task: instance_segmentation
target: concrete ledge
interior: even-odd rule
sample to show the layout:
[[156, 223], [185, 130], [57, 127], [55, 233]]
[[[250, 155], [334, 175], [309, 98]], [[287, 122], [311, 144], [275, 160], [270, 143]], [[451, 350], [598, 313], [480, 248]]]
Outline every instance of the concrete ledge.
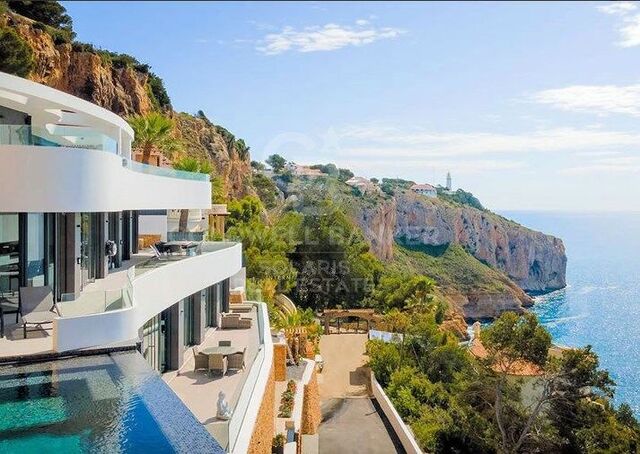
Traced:
[[379, 383], [378, 383], [372, 371], [371, 376], [371, 390], [373, 397], [377, 400], [378, 404], [387, 418], [402, 445], [408, 454], [418, 454], [422, 452], [409, 427], [404, 422]]

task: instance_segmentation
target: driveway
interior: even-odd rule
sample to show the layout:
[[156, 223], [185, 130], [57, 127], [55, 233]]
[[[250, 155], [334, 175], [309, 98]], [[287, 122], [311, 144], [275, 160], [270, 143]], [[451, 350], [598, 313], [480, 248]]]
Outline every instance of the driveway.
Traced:
[[386, 425], [387, 421], [378, 410], [375, 400], [368, 398], [342, 398], [329, 400], [323, 404], [323, 419], [319, 431], [319, 454], [326, 454], [340, 453], [345, 454], [354, 453], [382, 454], [405, 453], [392, 430], [388, 430]]
[[368, 374], [366, 368], [367, 358], [364, 353], [367, 339], [367, 334], [334, 334], [321, 336], [320, 349], [325, 364], [322, 372], [318, 377], [323, 419], [319, 429], [319, 454], [350, 453], [359, 453], [382, 454], [404, 452], [393, 431], [388, 428], [388, 422], [374, 400], [370, 399], [367, 387]]

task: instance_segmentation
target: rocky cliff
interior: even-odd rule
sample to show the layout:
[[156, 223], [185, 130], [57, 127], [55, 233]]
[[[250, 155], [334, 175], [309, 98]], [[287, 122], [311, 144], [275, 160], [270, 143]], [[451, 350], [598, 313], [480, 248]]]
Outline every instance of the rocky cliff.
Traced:
[[530, 292], [546, 292], [562, 288], [566, 285], [565, 274], [567, 261], [562, 240], [524, 227], [492, 213], [462, 205], [455, 205], [441, 202], [437, 199], [431, 199], [406, 191], [396, 197], [396, 219], [394, 237], [402, 239], [406, 242], [434, 246], [450, 244], [458, 244], [480, 261], [502, 271], [521, 288]]
[[185, 142], [187, 155], [210, 160], [221, 181], [226, 197], [235, 198], [254, 193], [251, 183], [250, 155], [246, 146], [225, 129], [212, 123], [205, 118], [172, 111], [169, 99], [159, 78], [150, 72], [150, 67], [139, 62], [133, 57], [96, 49], [90, 45], [80, 43], [56, 42], [55, 37], [43, 25], [7, 10], [0, 17], [0, 25], [15, 30], [33, 52], [34, 66], [29, 75], [30, 79], [85, 99], [124, 117], [134, 114], [144, 114], [156, 109], [162, 109], [175, 118], [179, 134]]
[[492, 318], [507, 310], [521, 311], [534, 302], [525, 292], [545, 292], [565, 287], [566, 257], [563, 243], [560, 239], [528, 229], [493, 213], [464, 205], [417, 195], [409, 191], [398, 191], [392, 199], [379, 197], [375, 202], [361, 203], [355, 211], [355, 220], [369, 240], [376, 255], [399, 269], [409, 269], [433, 277], [438, 283], [444, 296], [469, 319]]

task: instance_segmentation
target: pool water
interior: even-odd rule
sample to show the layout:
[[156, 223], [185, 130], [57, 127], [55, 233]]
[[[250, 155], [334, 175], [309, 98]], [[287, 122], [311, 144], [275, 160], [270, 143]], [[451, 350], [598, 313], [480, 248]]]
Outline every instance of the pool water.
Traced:
[[129, 453], [146, 452], [163, 453], [167, 452], [220, 453], [224, 451], [170, 389], [136, 351], [59, 360], [21, 366], [0, 366], [0, 453], [83, 453], [116, 452]]

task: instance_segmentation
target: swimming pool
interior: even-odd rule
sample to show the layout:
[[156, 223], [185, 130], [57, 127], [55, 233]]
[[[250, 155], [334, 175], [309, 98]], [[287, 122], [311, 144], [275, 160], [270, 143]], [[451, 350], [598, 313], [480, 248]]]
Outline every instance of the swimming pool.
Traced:
[[36, 453], [155, 452], [225, 453], [220, 446], [137, 352], [123, 352], [104, 355], [81, 357], [20, 366], [0, 366], [0, 453]]

